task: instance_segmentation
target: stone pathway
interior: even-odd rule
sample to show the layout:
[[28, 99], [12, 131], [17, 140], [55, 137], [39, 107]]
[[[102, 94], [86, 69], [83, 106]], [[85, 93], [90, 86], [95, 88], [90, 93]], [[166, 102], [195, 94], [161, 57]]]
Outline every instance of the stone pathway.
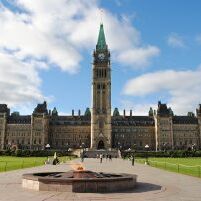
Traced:
[[174, 173], [169, 172], [151, 167], [141, 164], [135, 164], [134, 168], [129, 161], [125, 161], [121, 159], [115, 159], [111, 162], [107, 161], [104, 159], [102, 164], [100, 164], [98, 159], [85, 159], [84, 163], [85, 169], [101, 172], [125, 173], [138, 174], [138, 181], [137, 188], [132, 191], [123, 192], [115, 193], [98, 194], [84, 193], [78, 193], [44, 192], [40, 191], [40, 192], [24, 189], [21, 186], [21, 178], [22, 174], [27, 173], [47, 171], [67, 171], [71, 169], [71, 163], [77, 163], [80, 161], [77, 159], [73, 161], [68, 163], [55, 166], [48, 165], [39, 167], [20, 170], [12, 171], [4, 173], [0, 173], [0, 201], [62, 201], [66, 200], [83, 201], [118, 200], [125, 201], [130, 200], [135, 201], [156, 201], [201, 201], [201, 179]]

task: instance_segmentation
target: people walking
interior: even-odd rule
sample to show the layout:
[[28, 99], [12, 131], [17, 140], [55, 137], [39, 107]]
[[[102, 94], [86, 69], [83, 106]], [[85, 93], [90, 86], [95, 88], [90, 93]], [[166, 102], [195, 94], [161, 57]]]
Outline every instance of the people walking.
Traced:
[[106, 163], [108, 159], [108, 156], [110, 155], [106, 154]]
[[110, 153], [109, 157], [109, 161], [112, 161], [112, 155]]
[[103, 156], [101, 152], [100, 157], [100, 163], [102, 163]]
[[81, 162], [84, 162], [84, 153], [82, 153], [81, 156]]

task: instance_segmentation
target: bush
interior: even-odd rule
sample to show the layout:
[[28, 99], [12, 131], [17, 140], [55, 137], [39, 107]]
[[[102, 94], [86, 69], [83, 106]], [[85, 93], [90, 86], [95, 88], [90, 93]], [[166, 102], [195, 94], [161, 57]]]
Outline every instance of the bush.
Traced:
[[[147, 153], [148, 152], [143, 151], [139, 152], [137, 151], [134, 153], [135, 157], [145, 158], [147, 155], [148, 154], [148, 157], [169, 157], [176, 158], [193, 157], [201, 157], [201, 151], [199, 150], [200, 151], [183, 150], [173, 150], [169, 151], [160, 151], [154, 152], [156, 151], [150, 151]], [[121, 152], [123, 158], [130, 157], [132, 153], [127, 152], [123, 151], [122, 150], [122, 154]]]
[[71, 155], [71, 152], [62, 151], [48, 150], [23, 150], [19, 149], [13, 150], [7, 149], [9, 150], [0, 151], [0, 157], [1, 155], [8, 156], [25, 157], [31, 157], [29, 156], [36, 157], [41, 157], [54, 156], [55, 151], [56, 152], [58, 157], [70, 155], [73, 157], [75, 156]]

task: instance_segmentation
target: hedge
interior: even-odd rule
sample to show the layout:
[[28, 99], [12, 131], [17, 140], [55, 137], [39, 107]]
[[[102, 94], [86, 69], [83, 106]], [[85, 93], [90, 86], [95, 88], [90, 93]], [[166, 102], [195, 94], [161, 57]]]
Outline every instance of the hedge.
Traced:
[[[144, 152], [146, 151], [141, 152], [135, 151], [137, 152], [134, 152], [135, 157], [142, 157], [142, 158], [147, 156], [148, 155], [150, 157], [170, 157], [175, 158], [192, 157], [201, 157], [201, 151], [199, 150], [195, 151], [183, 150], [174, 150], [170, 151], [158, 151], [156, 152], [152, 151]], [[128, 157], [133, 154], [132, 153], [124, 151], [121, 152], [122, 156], [123, 157]]]
[[41, 157], [54, 156], [55, 151], [59, 157], [62, 156], [68, 156], [66, 155], [72, 156], [76, 156], [71, 154], [73, 153], [71, 152], [62, 151], [50, 150], [37, 150], [39, 151], [33, 150], [23, 150], [19, 149], [14, 151], [10, 150], [0, 151], [0, 155], [3, 156], [8, 156], [25, 157], [32, 157], [30, 156], [37, 157]]

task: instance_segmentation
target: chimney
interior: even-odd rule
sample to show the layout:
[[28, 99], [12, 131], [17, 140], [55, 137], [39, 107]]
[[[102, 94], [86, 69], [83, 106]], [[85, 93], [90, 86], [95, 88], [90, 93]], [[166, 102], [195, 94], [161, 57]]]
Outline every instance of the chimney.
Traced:
[[72, 110], [72, 115], [74, 118], [74, 110]]
[[124, 118], [126, 116], [126, 112], [124, 108], [123, 113]]
[[132, 117], [132, 110], [130, 110], [130, 117]]
[[81, 113], [80, 108], [78, 111], [78, 115], [80, 118]]

